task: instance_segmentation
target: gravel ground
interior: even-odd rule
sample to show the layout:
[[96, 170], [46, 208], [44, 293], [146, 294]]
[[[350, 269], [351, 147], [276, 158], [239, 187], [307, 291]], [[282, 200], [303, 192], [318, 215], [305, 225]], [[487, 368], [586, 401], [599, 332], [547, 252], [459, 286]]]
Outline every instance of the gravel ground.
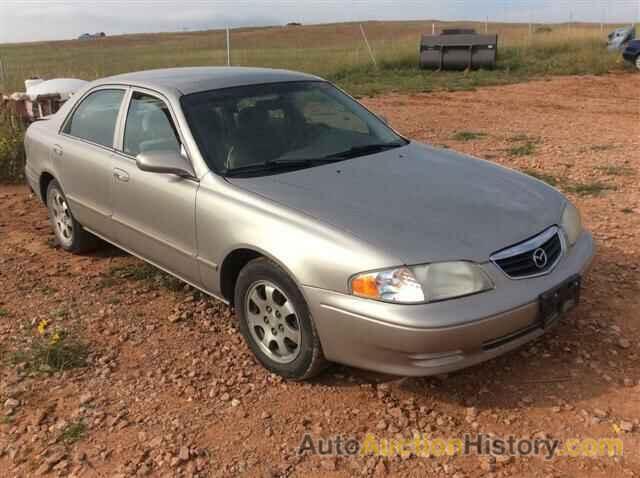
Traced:
[[[231, 310], [111, 247], [87, 256], [72, 256], [55, 247], [44, 209], [24, 187], [0, 187], [0, 476], [309, 476], [598, 477], [640, 477], [640, 323], [640, 98], [640, 75], [623, 74], [598, 77], [569, 77], [466, 92], [385, 96], [365, 101], [408, 137], [459, 150], [540, 176], [565, 191], [581, 208], [585, 223], [598, 241], [598, 254], [586, 282], [581, 305], [546, 336], [509, 355], [445, 377], [401, 379], [335, 366], [311, 383], [288, 383], [268, 373], [256, 363], [236, 330]], [[465, 457], [325, 458], [295, 453], [305, 431], [317, 437], [343, 435], [411, 436], [417, 432], [432, 436], [456, 437], [479, 432], [525, 437], [621, 437], [625, 446], [624, 458], [498, 458]], [[88, 345], [87, 366], [58, 373], [34, 371], [24, 364], [13, 365], [17, 353], [31, 348], [41, 320], [49, 320], [45, 335], [61, 328]]]

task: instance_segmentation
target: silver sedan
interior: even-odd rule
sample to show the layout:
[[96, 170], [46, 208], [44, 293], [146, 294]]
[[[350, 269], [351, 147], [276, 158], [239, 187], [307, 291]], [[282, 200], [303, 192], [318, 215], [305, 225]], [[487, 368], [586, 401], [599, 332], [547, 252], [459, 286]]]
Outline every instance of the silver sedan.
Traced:
[[579, 301], [582, 278], [595, 251], [591, 235], [583, 229], [579, 212], [560, 192], [537, 180], [494, 164], [405, 139], [350, 96], [318, 77], [287, 71], [246, 68], [183, 68], [130, 73], [93, 82], [67, 102], [57, 114], [31, 125], [26, 134], [27, 176], [31, 188], [46, 203], [57, 240], [64, 249], [79, 254], [98, 247], [100, 237], [234, 307], [241, 332], [258, 360], [268, 369], [287, 378], [305, 379], [319, 372], [331, 361], [398, 375], [428, 375], [460, 369], [500, 355], [541, 335]]

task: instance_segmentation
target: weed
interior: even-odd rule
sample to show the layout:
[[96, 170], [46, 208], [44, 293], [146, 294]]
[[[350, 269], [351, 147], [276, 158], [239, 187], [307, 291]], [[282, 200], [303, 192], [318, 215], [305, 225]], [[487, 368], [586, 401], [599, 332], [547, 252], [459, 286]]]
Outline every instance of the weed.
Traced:
[[535, 152], [536, 147], [534, 143], [530, 142], [525, 143], [520, 145], [513, 146], [507, 149], [508, 154], [511, 156], [517, 156], [519, 157], [531, 155]]
[[578, 183], [566, 186], [565, 189], [570, 192], [574, 193], [580, 196], [595, 196], [599, 195], [605, 191], [610, 190], [616, 190], [615, 186], [604, 183], [597, 181], [586, 183]]
[[552, 175], [533, 169], [526, 168], [522, 170], [522, 172], [533, 177], [542, 181], [552, 186], [556, 186], [560, 184], [560, 180]]
[[140, 263], [119, 267], [114, 267], [109, 271], [109, 275], [102, 280], [102, 286], [108, 286], [116, 284], [118, 279], [129, 279], [137, 281], [144, 281], [153, 286], [159, 286], [174, 291], [178, 291], [183, 288], [184, 283], [178, 279], [146, 263]]
[[78, 441], [83, 438], [86, 432], [87, 428], [84, 422], [77, 422], [71, 423], [64, 428], [59, 436], [58, 440], [64, 442], [65, 444], [70, 445]]
[[0, 108], [0, 182], [21, 182], [24, 178], [25, 154], [23, 143], [25, 127], [21, 120], [8, 110]]
[[0, 308], [0, 317], [5, 317], [9, 315], [9, 311], [3, 308]]
[[14, 352], [12, 360], [13, 364], [23, 364], [28, 371], [33, 373], [46, 372], [56, 372], [74, 368], [85, 367], [88, 354], [88, 349], [86, 345], [71, 336], [68, 331], [57, 329], [50, 329], [48, 320], [42, 320], [37, 327], [37, 336], [31, 341], [29, 346], [26, 350]]
[[598, 151], [596, 152], [603, 151], [608, 151], [614, 149], [616, 146], [612, 144], [604, 144], [602, 145], [593, 145], [589, 148], [593, 151]]
[[0, 423], [7, 425], [8, 425], [12, 424], [15, 420], [15, 417], [11, 415], [5, 415], [0, 418]]
[[487, 136], [487, 134], [482, 132], [460, 131], [455, 133], [452, 137], [453, 140], [460, 141], [470, 141], [483, 138]]
[[610, 176], [630, 176], [634, 175], [634, 171], [631, 167], [619, 165], [607, 165], [603, 166], [599, 166], [595, 168], [599, 170]]
[[633, 209], [629, 208], [623, 208], [621, 211], [621, 212], [626, 214], [630, 214], [634, 212]]

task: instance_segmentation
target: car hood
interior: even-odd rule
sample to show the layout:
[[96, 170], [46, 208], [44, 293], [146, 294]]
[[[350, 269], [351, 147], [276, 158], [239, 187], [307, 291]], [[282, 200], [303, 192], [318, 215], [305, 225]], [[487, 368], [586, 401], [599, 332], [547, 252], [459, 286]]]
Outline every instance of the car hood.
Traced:
[[294, 209], [346, 231], [408, 264], [453, 260], [487, 261], [491, 253], [526, 239], [559, 222], [565, 200], [558, 191], [533, 178], [486, 161], [415, 143], [403, 147], [341, 162], [271, 176], [248, 178], [228, 178], [232, 184]]

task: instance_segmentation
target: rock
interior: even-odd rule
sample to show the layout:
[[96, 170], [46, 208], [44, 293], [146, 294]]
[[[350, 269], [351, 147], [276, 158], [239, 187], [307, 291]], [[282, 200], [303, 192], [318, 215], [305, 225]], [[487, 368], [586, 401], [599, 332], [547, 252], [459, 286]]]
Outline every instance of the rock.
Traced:
[[377, 464], [374, 471], [374, 478], [381, 478], [387, 476], [387, 469], [385, 464], [383, 460], [379, 460]]
[[80, 405], [84, 405], [90, 403], [92, 400], [93, 402], [94, 396], [90, 393], [86, 393], [82, 395], [81, 394], [79, 401]]
[[620, 429], [624, 431], [629, 433], [633, 432], [634, 428], [634, 424], [632, 422], [628, 421], [621, 421], [620, 424]]
[[328, 471], [335, 471], [337, 467], [337, 461], [335, 457], [330, 457], [332, 458], [325, 459], [320, 462], [320, 466], [324, 469]]
[[34, 426], [38, 426], [43, 422], [47, 415], [47, 410], [39, 409], [37, 409], [32, 419], [32, 423]]
[[601, 409], [594, 409], [593, 413], [594, 413], [595, 416], [602, 419], [602, 418], [606, 418], [608, 414], [607, 412]]
[[618, 346], [623, 349], [627, 349], [631, 347], [631, 343], [628, 339], [622, 338], [621, 337], [618, 341]]
[[480, 466], [483, 471], [492, 472], [495, 470], [495, 464], [493, 461], [486, 459], [482, 459], [481, 462]]
[[66, 457], [66, 453], [59, 451], [60, 452], [55, 452], [46, 458], [46, 463], [52, 466], [56, 465]]
[[234, 398], [234, 399], [231, 400], [231, 405], [232, 407], [236, 407], [240, 405], [240, 400]]
[[35, 471], [36, 476], [39, 476], [47, 474], [51, 469], [53, 467], [49, 464], [45, 462]]
[[162, 436], [158, 436], [151, 440], [149, 443], [150, 448], [154, 449], [160, 447], [163, 441], [163, 437]]
[[7, 409], [12, 409], [17, 408], [20, 404], [21, 403], [17, 400], [12, 398], [8, 398], [5, 402], [4, 404], [4, 408]]
[[380, 420], [376, 425], [376, 429], [381, 431], [386, 429], [387, 428], [387, 424], [385, 420]]
[[189, 460], [189, 448], [185, 446], [182, 446], [179, 451], [178, 457], [180, 461], [184, 462]]
[[230, 400], [230, 398], [231, 398], [229, 393], [224, 393], [220, 396], [220, 400], [225, 401], [225, 402]]

